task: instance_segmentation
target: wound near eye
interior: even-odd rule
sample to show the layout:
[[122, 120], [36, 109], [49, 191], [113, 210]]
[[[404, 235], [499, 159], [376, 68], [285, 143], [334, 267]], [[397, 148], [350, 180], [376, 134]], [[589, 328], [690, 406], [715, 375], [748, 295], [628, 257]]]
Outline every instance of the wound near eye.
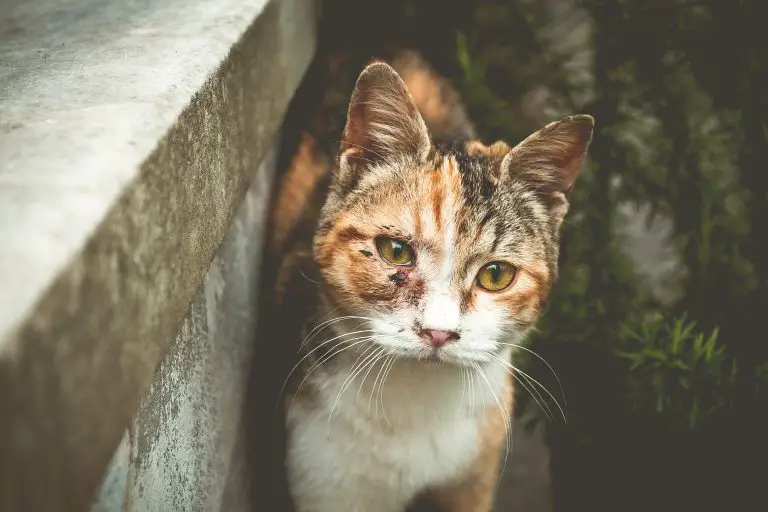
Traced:
[[389, 276], [389, 280], [399, 285], [403, 283], [405, 280], [407, 276], [404, 272], [400, 271], [393, 273]]

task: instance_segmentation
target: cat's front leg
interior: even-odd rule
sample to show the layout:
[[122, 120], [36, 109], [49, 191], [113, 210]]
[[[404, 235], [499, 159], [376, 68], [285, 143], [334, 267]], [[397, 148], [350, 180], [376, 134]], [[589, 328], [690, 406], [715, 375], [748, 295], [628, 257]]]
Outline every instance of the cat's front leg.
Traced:
[[313, 421], [305, 416], [289, 433], [286, 465], [290, 490], [295, 512], [403, 512], [404, 504], [401, 494], [381, 478], [376, 477], [376, 468], [365, 454], [356, 449], [357, 443], [352, 435], [328, 435], [325, 421]]
[[511, 401], [512, 391], [510, 386], [503, 395], [506, 412], [496, 408], [489, 409], [484, 416], [485, 420], [481, 427], [481, 446], [479, 452], [466, 472], [450, 483], [429, 490], [422, 495], [418, 501], [408, 512], [491, 512], [500, 475], [501, 458], [509, 456], [508, 450], [512, 450], [509, 437], [510, 427], [507, 422], [508, 413], [506, 411], [511, 411]]
[[364, 482], [354, 479], [349, 479], [342, 483], [331, 484], [327, 482], [295, 479], [291, 482], [291, 493], [295, 512], [403, 512], [403, 504], [393, 501], [391, 496], [379, 489], [375, 490], [367, 487]]

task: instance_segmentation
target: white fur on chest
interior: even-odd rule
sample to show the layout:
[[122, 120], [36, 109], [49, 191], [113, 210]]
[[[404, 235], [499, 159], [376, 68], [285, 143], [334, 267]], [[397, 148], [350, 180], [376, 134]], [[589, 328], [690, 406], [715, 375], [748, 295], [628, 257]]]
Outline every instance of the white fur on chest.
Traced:
[[287, 416], [292, 435], [289, 440], [288, 467], [293, 495], [299, 512], [359, 511], [364, 512], [401, 512], [416, 494], [429, 487], [447, 484], [463, 475], [474, 460], [480, 447], [483, 415], [489, 406], [497, 406], [493, 393], [498, 394], [506, 377], [504, 368], [490, 366], [485, 373], [486, 380], [476, 374], [470, 381], [467, 372], [457, 368], [424, 365], [405, 360], [392, 367], [382, 387], [377, 367], [365, 377], [365, 371], [339, 396], [350, 372], [342, 371], [321, 383], [319, 402], [295, 403]]

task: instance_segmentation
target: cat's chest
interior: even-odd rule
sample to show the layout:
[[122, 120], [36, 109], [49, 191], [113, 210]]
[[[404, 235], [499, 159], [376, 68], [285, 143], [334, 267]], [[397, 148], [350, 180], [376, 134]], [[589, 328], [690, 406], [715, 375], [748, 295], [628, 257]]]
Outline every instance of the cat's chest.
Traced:
[[389, 380], [382, 391], [373, 383], [369, 386], [350, 385], [344, 393], [338, 395], [345, 377], [339, 376], [340, 382], [328, 381], [321, 391], [322, 395], [311, 407], [297, 407], [289, 415], [288, 421], [292, 431], [290, 452], [294, 484], [305, 489], [308, 495], [326, 492], [311, 487], [355, 489], [348, 494], [336, 492], [332, 499], [341, 501], [335, 505], [349, 510], [379, 502], [382, 510], [398, 509], [427, 487], [441, 485], [461, 476], [477, 456], [481, 443], [482, 406], [473, 413], [470, 404], [473, 399], [478, 406], [484, 401], [482, 396], [474, 397], [459, 384], [454, 389], [449, 382], [431, 382], [429, 378], [411, 381], [401, 375]]

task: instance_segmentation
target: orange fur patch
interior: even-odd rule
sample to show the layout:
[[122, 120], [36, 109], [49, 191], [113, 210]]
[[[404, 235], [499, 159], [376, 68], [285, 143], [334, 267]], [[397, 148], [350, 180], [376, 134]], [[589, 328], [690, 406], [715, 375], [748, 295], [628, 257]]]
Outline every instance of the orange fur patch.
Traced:
[[445, 134], [462, 135], [468, 137], [474, 137], [474, 130], [457, 91], [450, 84], [447, 80], [436, 73], [419, 53], [411, 51], [401, 52], [393, 61], [392, 65], [402, 78], [427, 125], [431, 132], [436, 135]]
[[276, 199], [271, 219], [270, 233], [272, 237], [269, 241], [270, 248], [276, 252], [280, 251], [283, 243], [298, 221], [301, 216], [303, 209], [320, 180], [325, 176], [329, 169], [327, 161], [318, 153], [317, 144], [313, 136], [304, 131], [301, 137], [298, 149], [285, 172], [276, 194]]
[[436, 230], [439, 231], [442, 229], [442, 208], [444, 197], [444, 193], [440, 170], [439, 168], [434, 170], [430, 173], [431, 177], [432, 192], [431, 193], [431, 203], [436, 225]]

